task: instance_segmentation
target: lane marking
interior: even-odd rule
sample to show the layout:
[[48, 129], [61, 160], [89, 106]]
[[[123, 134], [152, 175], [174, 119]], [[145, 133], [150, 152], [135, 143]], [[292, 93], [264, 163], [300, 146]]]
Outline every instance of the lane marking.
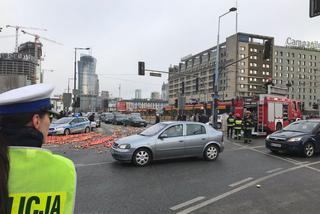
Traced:
[[310, 163], [305, 165], [301, 165], [295, 166], [291, 168], [285, 170], [279, 171], [275, 173], [265, 176], [255, 180], [229, 191], [224, 193], [220, 195], [190, 207], [177, 213], [178, 214], [187, 214], [204, 207], [209, 205], [213, 203], [229, 196], [236, 193], [255, 185], [261, 183], [261, 182], [279, 175], [290, 172], [296, 170], [312, 165], [320, 163], [320, 161], [316, 161], [318, 162]]
[[248, 177], [248, 178], [241, 180], [237, 182], [233, 183], [227, 186], [231, 187], [234, 187], [249, 181], [253, 180], [253, 178], [252, 177]]
[[273, 169], [266, 172], [266, 173], [270, 173], [268, 174], [282, 170], [284, 168], [275, 168], [277, 169]]
[[81, 167], [90, 166], [94, 166], [107, 164], [111, 164], [114, 162], [100, 162], [98, 163], [83, 164], [75, 164], [74, 163], [75, 167]]
[[204, 199], [206, 197], [202, 196], [200, 196], [196, 198], [190, 200], [174, 206], [170, 208], [170, 209], [174, 211], [189, 205]]

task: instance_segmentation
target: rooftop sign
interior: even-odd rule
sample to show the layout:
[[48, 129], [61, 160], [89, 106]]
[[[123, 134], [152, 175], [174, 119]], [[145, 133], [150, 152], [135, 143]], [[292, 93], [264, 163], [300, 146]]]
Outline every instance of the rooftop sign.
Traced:
[[286, 40], [286, 46], [291, 47], [298, 48], [309, 49], [313, 49], [320, 50], [320, 43], [317, 41], [308, 41], [296, 40], [290, 37], [289, 36]]

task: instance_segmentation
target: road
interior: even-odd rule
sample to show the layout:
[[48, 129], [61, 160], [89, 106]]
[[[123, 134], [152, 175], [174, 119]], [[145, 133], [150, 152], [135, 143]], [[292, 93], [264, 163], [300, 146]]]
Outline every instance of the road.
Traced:
[[[113, 160], [107, 148], [96, 148], [80, 150], [65, 146], [47, 147], [52, 151], [68, 157], [73, 160], [76, 166], [78, 178], [75, 213], [141, 214], [174, 213], [184, 214], [191, 213], [238, 213], [246, 214], [251, 213], [319, 213], [320, 177], [320, 161], [319, 156], [308, 159], [297, 156], [281, 155], [274, 155], [265, 148], [263, 139], [255, 139], [250, 145], [246, 145], [226, 139], [225, 150], [215, 162], [209, 162], [196, 158], [162, 161], [155, 162], [148, 167], [138, 168], [130, 164], [122, 164]], [[103, 124], [102, 131], [111, 134], [113, 130], [112, 126]]]

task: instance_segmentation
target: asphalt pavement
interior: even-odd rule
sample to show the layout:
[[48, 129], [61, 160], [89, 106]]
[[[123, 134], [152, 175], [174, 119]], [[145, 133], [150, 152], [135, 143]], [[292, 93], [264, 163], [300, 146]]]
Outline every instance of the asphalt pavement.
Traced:
[[[254, 139], [252, 143], [248, 145], [225, 138], [225, 150], [215, 162], [208, 162], [198, 158], [180, 159], [154, 162], [150, 166], [139, 168], [129, 164], [123, 164], [113, 160], [108, 148], [100, 147], [81, 149], [75, 149], [66, 145], [46, 147], [54, 152], [61, 154], [73, 160], [76, 166], [78, 180], [75, 213], [141, 214], [174, 213], [184, 214], [189, 213], [283, 213], [319, 213], [320, 177], [320, 162], [319, 155], [309, 159], [297, 156], [287, 155], [275, 155], [269, 152], [264, 146], [264, 139]], [[99, 131], [108, 134], [122, 127], [103, 124]], [[129, 128], [123, 128], [126, 132]]]

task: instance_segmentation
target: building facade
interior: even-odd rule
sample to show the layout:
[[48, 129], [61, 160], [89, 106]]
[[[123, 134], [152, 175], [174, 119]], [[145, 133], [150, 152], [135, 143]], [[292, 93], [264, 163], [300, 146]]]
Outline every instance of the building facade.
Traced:
[[[264, 60], [263, 56], [264, 42], [268, 40], [274, 43], [274, 38], [272, 37], [243, 33], [237, 33], [227, 38], [226, 41], [219, 45], [220, 54], [219, 59], [219, 75], [218, 90], [220, 99], [231, 99], [240, 96], [252, 96], [257, 94], [266, 93], [265, 81], [272, 77], [273, 60]], [[179, 96], [185, 96], [187, 104], [195, 99], [201, 102], [207, 102], [212, 101], [213, 88], [214, 82], [214, 72], [216, 64], [216, 51], [217, 47], [213, 47], [199, 53], [182, 58], [180, 64], [169, 68], [169, 103], [172, 105]], [[196, 90], [196, 79], [200, 80], [198, 90]]]
[[152, 92], [151, 95], [151, 100], [160, 100], [160, 93], [158, 92]]
[[83, 55], [80, 57], [80, 61], [78, 61], [78, 84], [79, 94], [90, 95], [96, 95], [96, 97], [99, 93], [99, 82], [98, 77], [96, 73], [96, 60], [94, 57], [87, 55]]
[[27, 54], [17, 53], [1, 53], [0, 56], [0, 93], [13, 89], [27, 85], [36, 84], [36, 68], [37, 64], [36, 59], [32, 56]]
[[141, 89], [136, 89], [135, 92], [135, 99], [141, 99], [142, 97], [142, 93]]
[[121, 102], [125, 102], [125, 107], [126, 111], [131, 111], [131, 112], [150, 109], [153, 110], [159, 111], [163, 109], [164, 107], [168, 105], [168, 102], [163, 100], [159, 100], [141, 99], [133, 99], [129, 100], [121, 100]]
[[303, 47], [279, 46], [274, 46], [274, 53], [273, 84], [288, 88], [288, 94], [289, 98], [301, 100], [304, 106], [304, 110], [312, 110], [313, 104], [318, 104], [320, 101], [320, 78], [319, 74], [320, 70], [320, 49], [306, 49]]
[[169, 98], [169, 84], [167, 83], [163, 83], [161, 89], [161, 99], [164, 100], [168, 100]]

